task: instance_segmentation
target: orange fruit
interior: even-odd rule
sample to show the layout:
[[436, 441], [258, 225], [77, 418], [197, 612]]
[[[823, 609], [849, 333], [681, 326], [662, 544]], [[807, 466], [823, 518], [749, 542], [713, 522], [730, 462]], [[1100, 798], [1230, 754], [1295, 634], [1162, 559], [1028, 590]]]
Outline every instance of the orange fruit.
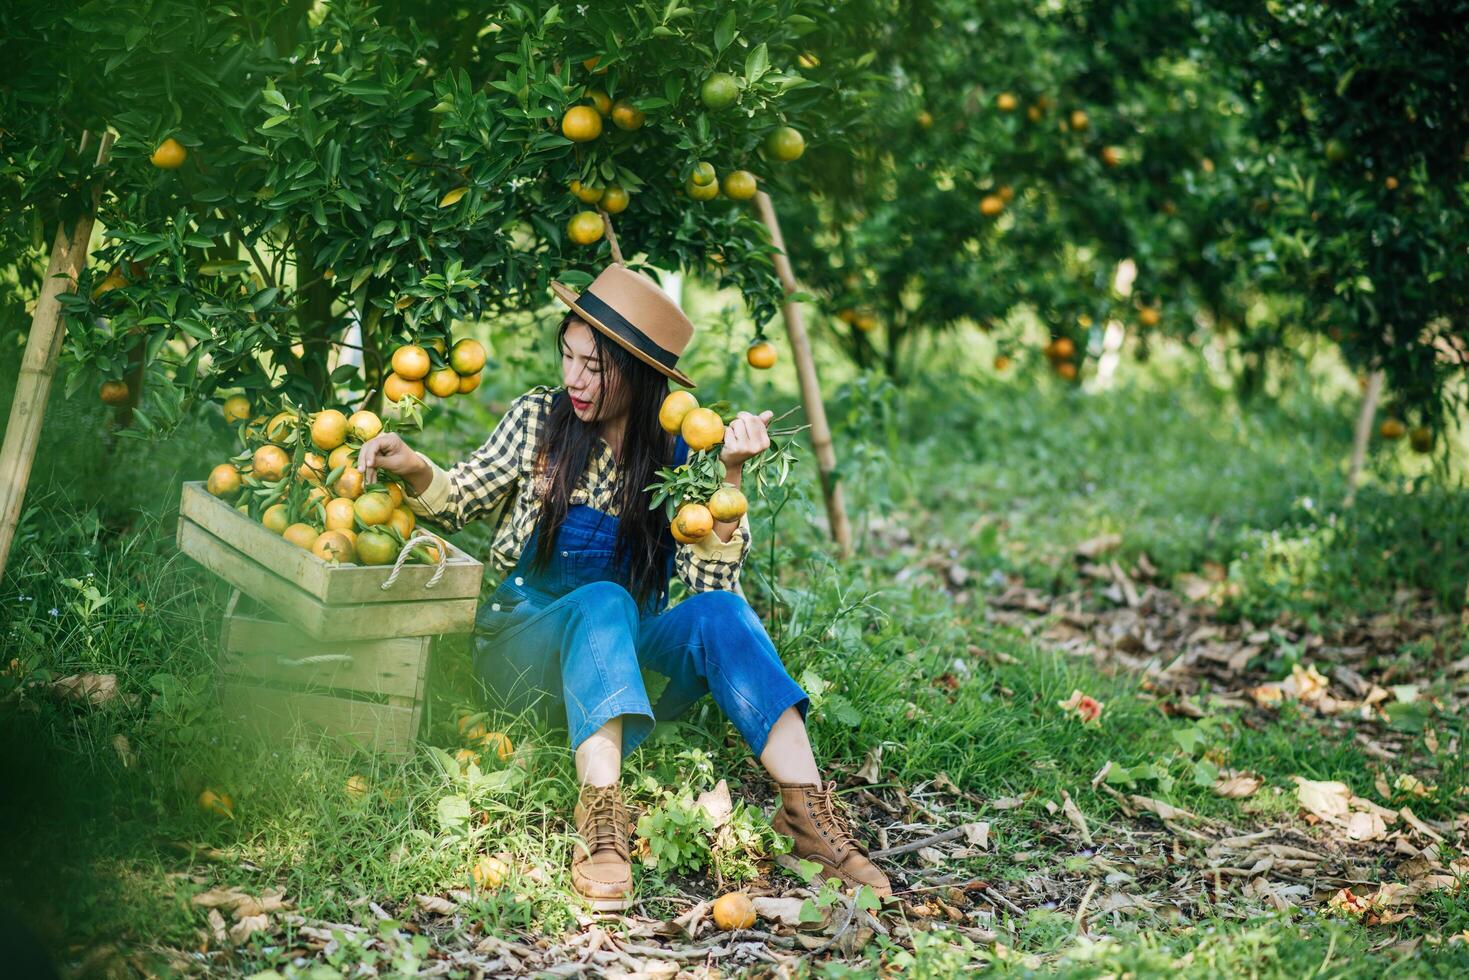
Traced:
[[311, 547], [312, 553], [317, 557], [329, 562], [351, 562], [354, 556], [352, 546], [346, 536], [335, 530], [327, 530], [317, 536]]
[[593, 56], [586, 59], [582, 62], [584, 69], [595, 74], [603, 74], [607, 71], [606, 67], [596, 70], [600, 60], [600, 56]]
[[607, 117], [612, 110], [612, 100], [605, 90], [597, 88], [587, 90], [586, 95], [600, 115]]
[[399, 506], [393, 508], [390, 512], [388, 523], [397, 530], [406, 540], [412, 532], [416, 523], [415, 516], [412, 511], [404, 507]]
[[[471, 743], [477, 745], [480, 749], [487, 750], [493, 749], [499, 761], [506, 761], [513, 755], [513, 745], [508, 736], [498, 731], [490, 731], [479, 734], [470, 739]], [[484, 726], [476, 726], [482, 731]]]
[[349, 444], [343, 444], [332, 451], [327, 458], [328, 473], [339, 468], [351, 467], [355, 461], [356, 451]]
[[130, 391], [128, 384], [123, 381], [106, 381], [99, 388], [99, 399], [106, 404], [116, 406], [126, 404]]
[[566, 111], [561, 122], [561, 131], [565, 137], [575, 142], [587, 142], [595, 139], [601, 135], [603, 126], [602, 117], [595, 108], [588, 106], [574, 106]]
[[721, 442], [724, 436], [724, 425], [719, 415], [709, 408], [693, 407], [683, 416], [680, 426], [680, 432], [691, 450], [696, 451], [707, 449]]
[[1146, 327], [1154, 327], [1158, 325], [1161, 319], [1160, 311], [1156, 307], [1148, 306], [1139, 310], [1138, 318], [1140, 323]]
[[319, 533], [308, 524], [298, 522], [287, 527], [282, 535], [285, 540], [304, 550], [312, 550]]
[[356, 551], [360, 563], [368, 565], [379, 565], [390, 564], [396, 561], [400, 548], [388, 533], [376, 530], [365, 530], [357, 535]]
[[424, 383], [420, 380], [411, 380], [405, 379], [396, 373], [390, 373], [383, 386], [384, 397], [393, 403], [397, 403], [406, 395], [410, 395], [421, 401], [426, 394]]
[[353, 548], [354, 560], [355, 561], [357, 538], [355, 530], [350, 528], [339, 528], [335, 531], [344, 536]]
[[252, 457], [252, 469], [255, 476], [259, 479], [267, 481], [280, 480], [285, 474], [291, 461], [287, 453], [277, 445], [265, 444], [256, 449]]
[[353, 500], [343, 497], [338, 497], [327, 502], [325, 506], [325, 526], [328, 531], [354, 528], [355, 510]]
[[394, 510], [390, 497], [386, 492], [372, 491], [359, 496], [354, 502], [354, 509], [356, 517], [365, 525], [371, 526], [384, 524], [388, 523]]
[[91, 295], [92, 300], [96, 300], [115, 289], [125, 287], [129, 283], [115, 270], [95, 285]]
[[397, 483], [388, 482], [383, 484], [392, 502], [394, 508], [401, 506], [403, 501], [403, 492]]
[[198, 797], [198, 804], [200, 808], [207, 812], [217, 815], [232, 818], [233, 803], [231, 797], [226, 793], [218, 792], [210, 788], [205, 788]]
[[998, 187], [996, 191], [997, 195], [1001, 198], [1003, 202], [1008, 203], [1013, 200], [1015, 191], [1011, 185], [1006, 184]]
[[603, 237], [605, 229], [602, 217], [595, 211], [580, 211], [569, 220], [567, 227], [567, 234], [571, 241], [579, 245], [589, 245], [595, 243]]
[[1417, 452], [1426, 454], [1431, 452], [1434, 444], [1434, 432], [1429, 426], [1420, 425], [1412, 428], [1409, 432], [1409, 441], [1412, 449]]
[[448, 361], [451, 368], [460, 376], [478, 374], [483, 368], [487, 359], [486, 351], [478, 341], [471, 338], [465, 338], [455, 342], [448, 355]]
[[304, 457], [302, 462], [297, 471], [297, 475], [299, 479], [315, 484], [321, 482], [329, 473], [327, 461], [320, 455], [309, 451]]
[[149, 159], [154, 166], [163, 169], [176, 169], [182, 166], [188, 155], [187, 150], [173, 138], [171, 137], [166, 139], [154, 150]]
[[695, 541], [703, 538], [712, 531], [714, 519], [708, 507], [701, 503], [690, 502], [682, 506], [674, 519], [674, 527], [682, 536], [679, 540]]
[[1044, 110], [1043, 107], [1038, 105], [1032, 105], [1027, 108], [1027, 117], [1032, 122], [1038, 122], [1042, 119]]
[[995, 104], [997, 109], [1002, 112], [1013, 112], [1018, 106], [1018, 100], [1015, 95], [1009, 92], [1002, 92], [996, 98]]
[[876, 329], [878, 325], [877, 318], [869, 312], [858, 313], [853, 323], [854, 327], [864, 332], [870, 332]]
[[308, 506], [320, 502], [324, 504], [332, 499], [332, 493], [322, 486], [316, 485], [308, 492], [307, 501]]
[[1057, 374], [1062, 378], [1068, 381], [1076, 380], [1077, 374], [1077, 368], [1075, 364], [1069, 361], [1062, 361], [1055, 364], [1054, 368]]
[[739, 521], [747, 511], [747, 500], [741, 490], [732, 486], [721, 486], [711, 497], [707, 505], [709, 511], [714, 520], [725, 523], [733, 523]]
[[708, 186], [716, 180], [717, 173], [713, 165], [706, 161], [699, 161], [692, 170], [689, 179], [696, 185], [702, 187]]
[[747, 362], [756, 369], [768, 369], [776, 363], [777, 353], [774, 345], [767, 341], [762, 340], [750, 345], [747, 351]]
[[234, 465], [225, 463], [212, 468], [206, 482], [206, 488], [209, 493], [219, 498], [230, 497], [239, 491], [241, 484], [240, 474]]
[[475, 373], [461, 376], [458, 392], [460, 394], [466, 394], [473, 391], [479, 385], [481, 378], [481, 373]]
[[983, 196], [980, 202], [979, 209], [984, 216], [993, 217], [999, 215], [1005, 208], [1005, 200], [997, 194], [988, 194]]
[[282, 411], [271, 417], [265, 428], [265, 437], [272, 442], [284, 444], [293, 432], [297, 419], [296, 415], [289, 411]]
[[727, 73], [718, 72], [713, 74], [700, 86], [700, 97], [705, 107], [714, 111], [720, 111], [733, 105], [740, 99], [740, 90], [738, 82], [733, 76]]
[[699, 185], [691, 178], [685, 183], [684, 190], [689, 198], [699, 201], [707, 201], [718, 197], [720, 186], [717, 178], [706, 185]]
[[354, 467], [347, 467], [339, 476], [332, 489], [338, 497], [354, 500], [362, 494], [365, 482], [364, 475], [361, 470]]
[[369, 789], [369, 784], [366, 778], [359, 774], [353, 774], [347, 778], [344, 784], [344, 791], [349, 797], [360, 798], [365, 796]]
[[1406, 428], [1404, 424], [1401, 420], [1391, 417], [1384, 420], [1379, 429], [1379, 433], [1382, 438], [1388, 440], [1394, 440], [1402, 438], [1406, 432]]
[[1384, 180], [1384, 186], [1389, 190], [1395, 190], [1399, 185], [1399, 180], [1394, 176], [1389, 175]]
[[746, 170], [737, 170], [730, 173], [723, 182], [723, 192], [730, 198], [734, 200], [748, 200], [754, 197], [758, 189], [758, 181], [754, 174]]
[[1075, 344], [1069, 337], [1060, 337], [1053, 340], [1045, 349], [1046, 356], [1054, 360], [1064, 360], [1070, 358], [1075, 352]]
[[351, 437], [359, 441], [364, 442], [378, 435], [382, 430], [382, 421], [373, 411], [361, 410], [352, 414], [348, 419], [348, 432]]
[[233, 424], [247, 420], [250, 416], [251, 407], [248, 398], [243, 395], [232, 395], [223, 402], [223, 414], [227, 424]]
[[856, 310], [851, 308], [843, 308], [837, 314], [837, 318], [849, 324], [854, 325], [858, 316]]
[[431, 372], [426, 379], [426, 386], [429, 392], [440, 398], [446, 398], [458, 393], [460, 376], [451, 368], [445, 367]]
[[1072, 129], [1078, 131], [1085, 131], [1089, 126], [1089, 119], [1087, 115], [1083, 110], [1077, 109], [1070, 113], [1069, 122]]
[[1108, 167], [1117, 167], [1121, 161], [1121, 152], [1119, 147], [1109, 145], [1103, 147], [1099, 153], [1101, 161]]
[[289, 525], [287, 510], [284, 504], [275, 504], [266, 509], [261, 518], [262, 525], [273, 533], [279, 535], [283, 533]]
[[612, 121], [617, 128], [627, 131], [633, 131], [642, 127], [645, 121], [645, 113], [635, 107], [626, 100], [618, 100], [613, 106], [611, 114]]
[[994, 370], [998, 372], [1002, 372], [1008, 368], [1012, 362], [1010, 357], [1002, 354], [995, 356], [993, 364]]
[[391, 358], [392, 371], [401, 379], [407, 381], [417, 381], [426, 377], [432, 366], [428, 353], [420, 346], [411, 344], [402, 346], [395, 350]]
[[789, 126], [782, 126], [769, 133], [764, 142], [766, 154], [781, 162], [791, 162], [802, 156], [805, 148], [804, 136], [797, 130]]
[[809, 70], [819, 67], [820, 63], [820, 58], [815, 52], [809, 51], [801, 53], [798, 57], [798, 65], [802, 68]]
[[756, 921], [756, 915], [751, 901], [747, 893], [741, 891], [723, 894], [713, 903], [712, 916], [717, 927], [722, 930], [748, 929], [753, 927]]
[[571, 192], [584, 204], [596, 204], [601, 200], [606, 190], [598, 186], [584, 185], [578, 180], [572, 180], [569, 185]]
[[918, 112], [915, 118], [918, 125], [924, 129], [930, 129], [934, 120], [932, 114], [926, 109]]
[[343, 413], [335, 409], [329, 409], [317, 413], [311, 424], [311, 441], [321, 450], [331, 450], [345, 443], [348, 431], [348, 419]]
[[453, 757], [460, 767], [461, 771], [466, 770], [470, 764], [480, 765], [481, 760], [479, 754], [472, 749], [466, 748], [462, 748], [454, 752]]
[[610, 214], [618, 214], [624, 211], [628, 206], [630, 199], [627, 191], [619, 185], [614, 184], [607, 187], [602, 197], [601, 206]]
[[683, 421], [688, 412], [698, 407], [697, 399], [688, 390], [677, 390], [669, 393], [662, 402], [659, 412], [659, 423], [668, 433], [677, 433], [681, 431]]

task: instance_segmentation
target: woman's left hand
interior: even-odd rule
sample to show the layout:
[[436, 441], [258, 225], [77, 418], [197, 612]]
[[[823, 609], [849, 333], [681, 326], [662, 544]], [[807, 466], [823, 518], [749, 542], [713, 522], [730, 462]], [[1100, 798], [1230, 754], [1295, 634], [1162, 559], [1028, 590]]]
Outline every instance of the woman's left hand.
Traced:
[[744, 462], [769, 448], [770, 442], [767, 425], [774, 412], [767, 410], [758, 415], [743, 411], [726, 427], [720, 459], [729, 470], [742, 466]]

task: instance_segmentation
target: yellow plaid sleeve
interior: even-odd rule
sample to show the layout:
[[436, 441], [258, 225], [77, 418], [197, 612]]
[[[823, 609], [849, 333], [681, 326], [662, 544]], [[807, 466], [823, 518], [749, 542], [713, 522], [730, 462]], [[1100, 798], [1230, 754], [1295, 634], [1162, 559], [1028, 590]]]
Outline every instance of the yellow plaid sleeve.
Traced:
[[750, 546], [751, 536], [748, 513], [746, 513], [728, 542], [723, 542], [712, 532], [697, 542], [677, 544], [675, 554], [675, 571], [691, 593], [717, 590], [733, 591], [738, 581], [741, 569]]
[[432, 470], [431, 482], [421, 495], [407, 494], [405, 498], [411, 510], [418, 516], [450, 533], [456, 532], [469, 522], [492, 513], [516, 487], [523, 475], [529, 472], [545, 425], [549, 396], [539, 387], [515, 399], [483, 445], [467, 458], [445, 471], [419, 453]]

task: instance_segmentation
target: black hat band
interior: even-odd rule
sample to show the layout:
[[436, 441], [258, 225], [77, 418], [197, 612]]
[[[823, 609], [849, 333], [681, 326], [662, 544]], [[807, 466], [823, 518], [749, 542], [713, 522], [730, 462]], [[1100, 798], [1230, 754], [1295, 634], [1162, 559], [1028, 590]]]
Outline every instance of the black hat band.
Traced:
[[659, 345], [607, 303], [588, 290], [579, 295], [577, 302], [587, 314], [598, 320], [601, 324], [620, 336], [638, 350], [670, 369], [674, 368], [679, 356]]

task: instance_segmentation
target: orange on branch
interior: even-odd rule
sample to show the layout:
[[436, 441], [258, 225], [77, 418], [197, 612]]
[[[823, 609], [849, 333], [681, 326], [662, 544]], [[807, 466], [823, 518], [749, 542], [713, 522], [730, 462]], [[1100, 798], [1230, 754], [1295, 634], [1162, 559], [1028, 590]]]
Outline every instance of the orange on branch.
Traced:
[[383, 386], [384, 397], [390, 402], [397, 403], [406, 395], [411, 395], [421, 401], [425, 394], [425, 386], [421, 380], [411, 380], [405, 379], [396, 373], [390, 373]]
[[299, 522], [288, 526], [282, 535], [285, 540], [299, 548], [310, 551], [314, 545], [318, 534], [315, 528], [305, 523]]
[[332, 487], [337, 496], [350, 500], [354, 500], [362, 494], [365, 483], [365, 477], [361, 470], [355, 467], [347, 467], [339, 476]]
[[805, 137], [795, 128], [788, 126], [782, 126], [769, 133], [764, 142], [766, 154], [779, 161], [790, 162], [802, 157], [805, 147]]
[[1003, 92], [996, 96], [995, 104], [998, 110], [1002, 112], [1013, 112], [1018, 106], [1018, 100], [1016, 96], [1009, 92]]
[[327, 502], [325, 506], [325, 526], [327, 530], [333, 530], [350, 529], [354, 527], [355, 517], [355, 509], [353, 500], [345, 497], [337, 497]]
[[618, 100], [612, 108], [611, 119], [616, 127], [625, 131], [633, 131], [643, 127], [645, 120], [645, 113], [635, 107], [628, 100]]
[[169, 137], [162, 142], [153, 152], [150, 156], [150, 162], [154, 166], [161, 169], [176, 169], [182, 166], [188, 157], [188, 152], [176, 139]]
[[312, 452], [307, 452], [304, 456], [302, 462], [297, 471], [297, 478], [313, 484], [318, 483], [325, 479], [329, 472], [327, 460], [319, 454]]
[[593, 244], [602, 238], [605, 232], [604, 222], [600, 214], [594, 211], [580, 211], [569, 220], [567, 227], [568, 238], [575, 244], [584, 246]]
[[256, 478], [266, 481], [278, 480], [285, 475], [291, 461], [290, 457], [281, 447], [271, 444], [265, 444], [256, 449], [252, 456], [252, 471]]
[[735, 77], [727, 73], [713, 73], [700, 86], [700, 97], [705, 107], [713, 111], [721, 111], [735, 104], [740, 98], [740, 87]]
[[701, 503], [691, 502], [681, 506], [673, 522], [673, 531], [676, 539], [685, 543], [691, 543], [702, 539], [712, 532], [714, 519], [708, 507]]
[[695, 407], [684, 413], [680, 426], [680, 431], [689, 448], [694, 451], [705, 450], [723, 441], [725, 429], [723, 421], [717, 413], [710, 409], [701, 407]]
[[585, 185], [579, 180], [570, 181], [569, 187], [573, 195], [581, 202], [587, 204], [595, 204], [602, 200], [606, 190], [599, 186]]
[[412, 511], [404, 507], [399, 506], [393, 508], [390, 512], [388, 524], [397, 530], [406, 540], [412, 532], [416, 524], [416, 518]]
[[603, 127], [602, 116], [595, 108], [588, 106], [572, 106], [563, 116], [561, 123], [561, 131], [565, 137], [575, 142], [588, 142], [596, 139], [601, 135]]
[[770, 369], [777, 361], [777, 352], [773, 344], [762, 340], [750, 345], [746, 352], [747, 360], [751, 367], [758, 369]]
[[726, 485], [721, 487], [712, 495], [707, 505], [712, 516], [715, 520], [726, 523], [738, 522], [748, 510], [748, 502], [741, 490], [733, 486]]
[[455, 343], [448, 354], [449, 365], [459, 376], [477, 374], [483, 369], [487, 359], [485, 348], [478, 341], [471, 338], [463, 338]]
[[480, 372], [461, 376], [458, 391], [459, 394], [467, 394], [476, 389], [480, 382], [481, 378]]
[[239, 472], [233, 464], [222, 463], [212, 469], [206, 481], [206, 488], [209, 493], [220, 498], [232, 497], [238, 492], [242, 484]]
[[332, 451], [327, 458], [328, 472], [341, 468], [351, 467], [355, 461], [355, 450], [349, 444], [343, 444]]
[[979, 205], [979, 209], [982, 214], [988, 217], [993, 217], [999, 215], [1005, 209], [1005, 201], [999, 194], [987, 194], [982, 197]]
[[611, 113], [613, 104], [611, 98], [605, 90], [598, 88], [592, 88], [587, 91], [586, 95], [600, 115], [606, 117]]
[[618, 214], [624, 211], [628, 206], [630, 199], [627, 191], [620, 186], [614, 184], [607, 187], [603, 195], [601, 203], [603, 208], [610, 214]]
[[368, 565], [383, 565], [395, 562], [399, 552], [399, 547], [392, 537], [384, 531], [369, 529], [357, 534], [356, 551], [360, 563]]
[[426, 379], [425, 385], [429, 392], [440, 398], [447, 398], [458, 393], [460, 377], [451, 367], [445, 367], [431, 372]]
[[353, 439], [364, 442], [378, 435], [382, 430], [382, 421], [376, 413], [366, 410], [360, 410], [353, 413], [348, 419], [348, 433]]
[[315, 556], [329, 562], [351, 562], [354, 558], [352, 545], [348, 538], [339, 531], [335, 530], [327, 530], [318, 535], [312, 545], [311, 550]]
[[329, 451], [343, 444], [347, 437], [349, 426], [348, 419], [340, 410], [328, 409], [317, 413], [311, 422], [311, 438], [314, 445], [321, 450]]
[[394, 510], [391, 498], [386, 492], [374, 491], [360, 495], [354, 502], [354, 514], [361, 523], [368, 526], [384, 525], [390, 521]]
[[730, 173], [724, 180], [722, 186], [723, 192], [730, 198], [734, 200], [748, 200], [754, 198], [758, 188], [758, 181], [754, 174], [746, 170], [737, 170]]
[[262, 525], [268, 530], [278, 535], [283, 534], [290, 524], [286, 506], [282, 504], [275, 504], [266, 509], [261, 518]]
[[395, 350], [391, 358], [392, 371], [405, 381], [417, 381], [426, 377], [432, 366], [428, 353], [420, 346], [411, 344], [402, 346]]
[[692, 410], [698, 407], [697, 398], [688, 390], [676, 390], [668, 393], [660, 406], [659, 421], [664, 430], [670, 433], [679, 433], [685, 416]]

